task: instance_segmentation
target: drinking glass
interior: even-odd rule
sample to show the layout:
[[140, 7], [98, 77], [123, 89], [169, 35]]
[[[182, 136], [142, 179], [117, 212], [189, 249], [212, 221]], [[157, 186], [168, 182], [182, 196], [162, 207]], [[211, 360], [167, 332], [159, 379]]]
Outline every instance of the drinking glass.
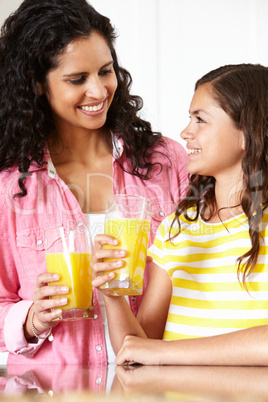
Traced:
[[[61, 306], [62, 314], [58, 319], [63, 320], [73, 320], [89, 318], [93, 318], [93, 301], [92, 278], [92, 273], [90, 263], [92, 251], [92, 247], [89, 232], [85, 224], [73, 227], [66, 227], [49, 228], [45, 230], [45, 244], [47, 272], [59, 274], [60, 278], [58, 282], [49, 283], [49, 285], [57, 285], [68, 286], [70, 290], [66, 297], [68, 298], [68, 302], [65, 306]], [[60, 297], [62, 296], [52, 296], [52, 298]]]
[[[151, 209], [151, 201], [145, 197], [133, 195], [120, 195], [107, 196], [107, 203], [105, 221], [105, 233], [114, 237], [120, 242], [117, 246], [103, 245], [107, 249], [119, 248], [127, 250], [127, 255], [124, 259], [125, 262], [123, 267], [115, 270], [116, 275], [114, 279], [104, 284], [101, 288], [103, 292], [115, 295], [138, 295], [142, 294], [143, 288], [144, 274], [146, 263], [148, 240], [149, 240]], [[108, 261], [112, 259], [104, 259], [104, 261]]]

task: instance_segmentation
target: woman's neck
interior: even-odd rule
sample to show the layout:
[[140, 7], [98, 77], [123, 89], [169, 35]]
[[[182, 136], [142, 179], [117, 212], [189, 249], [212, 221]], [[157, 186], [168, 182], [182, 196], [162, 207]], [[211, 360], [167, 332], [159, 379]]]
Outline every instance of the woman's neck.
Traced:
[[83, 161], [93, 160], [101, 158], [111, 152], [111, 146], [105, 137], [104, 133], [100, 131], [89, 131], [87, 132], [83, 131], [79, 133], [77, 133], [58, 136], [60, 137], [55, 140], [50, 140], [48, 144], [50, 154], [52, 158], [54, 164], [61, 164], [78, 161], [83, 163]]

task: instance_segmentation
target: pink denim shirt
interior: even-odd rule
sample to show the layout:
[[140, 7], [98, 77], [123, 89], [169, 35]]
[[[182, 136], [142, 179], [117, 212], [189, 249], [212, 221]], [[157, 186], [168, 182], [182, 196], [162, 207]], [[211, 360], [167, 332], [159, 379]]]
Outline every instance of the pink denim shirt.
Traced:
[[[44, 228], [82, 222], [86, 224], [85, 218], [77, 200], [68, 187], [57, 174], [53, 165], [47, 156], [47, 163], [40, 167], [33, 163], [28, 171], [32, 174], [26, 178], [27, 195], [23, 197], [13, 197], [19, 190], [18, 183], [19, 173], [16, 166], [0, 173], [0, 223], [1, 227], [0, 240], [0, 351], [9, 351], [8, 364], [25, 364], [30, 357], [32, 363], [41, 364], [89, 364], [98, 365], [107, 364], [106, 348], [97, 290], [94, 288], [94, 319], [66, 322], [60, 322], [52, 331], [54, 337], [53, 341], [36, 339], [36, 343], [25, 340], [23, 328], [32, 302], [37, 276], [46, 271], [44, 243]], [[130, 167], [125, 155], [122, 142], [117, 140], [114, 145], [113, 176], [113, 193], [139, 194], [152, 199], [152, 216], [149, 246], [161, 221], [174, 210], [180, 198], [184, 195], [188, 181], [186, 169], [187, 154], [183, 147], [172, 139], [166, 138], [163, 148], [159, 146], [154, 149], [167, 154], [168, 158], [159, 153], [152, 154], [152, 161], [161, 163], [163, 167], [161, 172], [158, 165], [154, 167], [150, 180], [143, 180], [124, 171], [117, 162], [117, 158], [124, 168], [129, 171]], [[142, 297], [130, 297], [131, 310], [136, 314]], [[146, 273], [145, 288], [147, 281], [148, 273]]]

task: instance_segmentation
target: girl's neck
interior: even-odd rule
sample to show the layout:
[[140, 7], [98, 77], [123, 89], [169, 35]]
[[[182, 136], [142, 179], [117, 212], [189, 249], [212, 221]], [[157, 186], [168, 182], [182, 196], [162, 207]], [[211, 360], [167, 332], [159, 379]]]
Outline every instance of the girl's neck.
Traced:
[[[242, 181], [238, 180], [239, 181], [234, 181], [230, 180], [229, 182], [221, 183], [216, 181], [215, 186], [215, 211], [213, 216], [208, 220], [211, 222], [218, 222], [225, 221], [243, 213], [243, 210], [241, 204]], [[206, 211], [206, 213], [207, 217], [210, 211]]]

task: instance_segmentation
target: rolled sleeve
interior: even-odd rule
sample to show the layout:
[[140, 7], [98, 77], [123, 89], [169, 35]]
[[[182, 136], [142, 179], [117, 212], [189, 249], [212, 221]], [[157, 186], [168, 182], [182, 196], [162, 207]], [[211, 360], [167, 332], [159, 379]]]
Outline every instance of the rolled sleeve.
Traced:
[[38, 343], [29, 343], [26, 339], [24, 333], [24, 326], [27, 315], [30, 308], [33, 302], [28, 300], [22, 300], [11, 307], [8, 312], [5, 319], [4, 324], [4, 339], [6, 346], [7, 350], [11, 353], [24, 355], [25, 357], [30, 358], [34, 356], [34, 355], [41, 346], [44, 340], [38, 339]]

